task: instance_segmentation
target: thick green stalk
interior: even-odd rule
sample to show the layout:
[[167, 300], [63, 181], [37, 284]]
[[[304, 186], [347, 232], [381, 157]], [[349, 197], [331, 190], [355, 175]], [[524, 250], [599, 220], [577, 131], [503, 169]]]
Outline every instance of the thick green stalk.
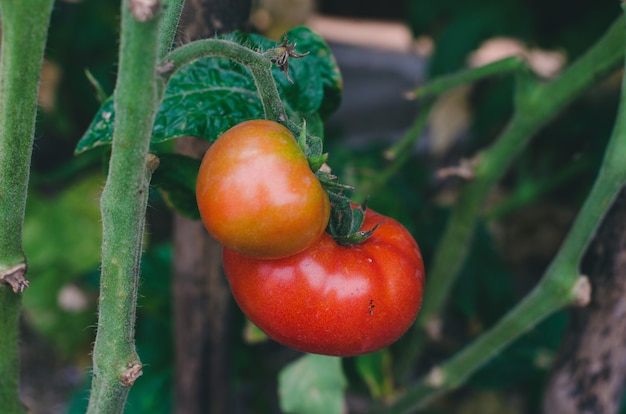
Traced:
[[583, 56], [568, 68], [554, 81], [542, 85], [530, 79], [523, 72], [518, 80], [518, 90], [515, 115], [497, 141], [489, 148], [478, 155], [474, 178], [462, 191], [440, 242], [429, 273], [423, 307], [411, 335], [408, 347], [411, 351], [402, 362], [402, 366], [408, 367], [412, 366], [423, 343], [425, 331], [436, 337], [441, 324], [440, 315], [455, 280], [465, 261], [484, 201], [492, 187], [498, 182], [516, 157], [525, 147], [536, 132], [550, 121], [577, 96], [619, 67], [624, 55], [623, 22], [620, 20], [613, 24], [604, 36]]
[[1, 0], [0, 5], [0, 15], [2, 19], [2, 41], [0, 61], [0, 413], [20, 413], [25, 411], [19, 400], [18, 388], [19, 378], [18, 323], [21, 301], [19, 293], [28, 286], [24, 276], [26, 269], [26, 259], [22, 249], [22, 230], [27, 192], [36, 114], [39, 77], [53, 0]]
[[142, 366], [136, 353], [134, 341], [134, 328], [141, 253], [150, 176], [153, 168], [147, 161], [151, 132], [159, 101], [157, 67], [157, 55], [160, 13], [155, 0], [150, 8], [131, 13], [130, 8], [146, 5], [146, 1], [124, 0], [122, 4], [122, 20], [119, 69], [114, 101], [116, 116], [109, 171], [101, 201], [103, 234], [102, 255], [102, 267], [97, 334], [93, 354], [93, 374], [92, 389], [88, 409], [89, 413], [122, 413], [130, 387], [141, 373]]
[[[560, 249], [535, 289], [506, 315], [492, 328], [479, 337], [471, 344], [444, 363], [432, 370], [428, 376], [410, 389], [390, 407], [384, 409], [384, 413], [409, 413], [421, 407], [437, 395], [456, 388], [461, 385], [478, 369], [494, 355], [549, 315], [565, 306], [588, 299], [588, 286], [585, 278], [579, 275], [580, 262], [602, 219], [626, 182], [626, 163], [623, 158], [626, 153], [626, 78], [622, 85], [622, 95], [614, 131], [605, 152], [605, 157], [598, 176], [578, 216]], [[590, 76], [593, 65], [584, 61], [590, 57], [600, 58], [591, 52], [578, 65], [576, 70], [588, 69]], [[614, 36], [621, 40], [621, 47], [623, 52], [625, 42], [623, 25], [620, 20], [617, 32]], [[614, 25], [608, 34], [613, 33], [616, 29]], [[550, 88], [546, 87], [543, 92], [552, 92]], [[624, 56], [622, 52], [619, 56], [623, 62]], [[586, 83], [578, 81], [579, 86]], [[552, 95], [545, 95], [548, 100]], [[607, 41], [606, 36], [601, 43]]]

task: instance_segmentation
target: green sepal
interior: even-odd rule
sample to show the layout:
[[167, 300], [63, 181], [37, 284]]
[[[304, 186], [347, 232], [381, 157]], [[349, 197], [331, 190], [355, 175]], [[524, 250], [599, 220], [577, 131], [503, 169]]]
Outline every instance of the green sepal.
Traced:
[[342, 237], [336, 237], [334, 238], [337, 243], [343, 246], [355, 246], [360, 244], [366, 241], [375, 231], [383, 222], [379, 222], [375, 226], [368, 230], [354, 232]]
[[370, 237], [381, 223], [376, 224], [373, 228], [366, 230], [361, 230], [365, 218], [367, 201], [353, 208], [350, 199], [341, 193], [328, 192], [331, 205], [331, 212], [329, 222], [327, 227], [327, 231], [337, 243], [343, 246], [354, 246], [364, 242]]
[[303, 121], [302, 127], [297, 141], [299, 146], [307, 158], [311, 170], [315, 173], [319, 170], [326, 161], [328, 157], [328, 154], [323, 154], [323, 140], [319, 137], [307, 134], [307, 123], [305, 119]]
[[325, 170], [318, 170], [315, 174], [322, 185], [328, 192], [332, 192], [336, 193], [345, 190], [354, 190], [354, 187], [349, 185], [343, 184], [338, 181], [338, 177]]
[[327, 153], [316, 156], [310, 157], [307, 158], [310, 167], [313, 172], [317, 172], [324, 164], [328, 158], [328, 153]]

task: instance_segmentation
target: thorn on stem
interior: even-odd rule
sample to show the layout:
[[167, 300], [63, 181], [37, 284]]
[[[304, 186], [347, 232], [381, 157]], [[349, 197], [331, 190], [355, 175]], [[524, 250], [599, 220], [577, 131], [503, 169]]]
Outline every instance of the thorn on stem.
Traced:
[[8, 284], [16, 294], [22, 293], [29, 285], [30, 282], [25, 278], [25, 276], [27, 265], [22, 263], [9, 269], [0, 272], [0, 283]]

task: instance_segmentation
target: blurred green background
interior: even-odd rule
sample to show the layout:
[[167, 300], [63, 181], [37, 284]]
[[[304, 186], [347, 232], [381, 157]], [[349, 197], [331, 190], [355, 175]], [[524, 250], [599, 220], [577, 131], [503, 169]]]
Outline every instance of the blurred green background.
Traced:
[[[105, 0], [56, 1], [46, 54], [24, 236], [32, 285], [24, 294], [23, 395], [36, 412], [84, 412], [88, 395], [90, 351], [95, 332], [100, 250], [99, 193], [103, 187], [106, 149], [97, 149], [75, 157], [72, 150], [100, 106], [86, 74], [86, 70], [111, 94], [115, 81], [119, 3]], [[417, 376], [497, 321], [499, 317], [532, 287], [555, 252], [593, 180], [614, 121], [619, 82], [606, 81], [596, 86], [539, 134], [494, 192], [447, 311], [445, 342], [427, 350], [413, 375]], [[620, 13], [618, 3], [573, 1], [419, 0], [391, 1], [321, 0], [316, 7], [323, 15], [403, 21], [415, 36], [429, 36], [436, 46], [426, 62], [429, 78], [464, 68], [469, 54], [493, 36], [513, 36], [529, 46], [560, 51], [569, 63], [590, 46]], [[410, 161], [383, 187], [370, 195], [370, 207], [401, 221], [416, 237], [428, 265], [442, 230], [458, 183], [435, 178], [437, 168], [469, 155], [493, 140], [511, 114], [512, 81], [511, 77], [489, 79], [474, 86], [466, 96], [471, 121], [443, 157], [433, 158], [427, 136]], [[157, 191], [151, 192], [137, 323], [137, 347], [146, 369], [131, 391], [127, 408], [128, 413], [170, 413], [173, 407], [173, 351], [171, 294], [172, 214]], [[433, 404], [430, 413], [537, 413], [543, 382], [568, 320], [565, 311], [546, 320], [476, 374], [465, 388]], [[242, 337], [245, 320], [237, 313], [232, 341], [232, 389], [242, 413], [277, 413], [276, 373], [296, 353], [269, 342], [249, 346]], [[383, 136], [346, 146], [340, 127], [326, 132], [329, 163], [336, 175], [358, 186], [380, 173], [388, 165], [382, 156], [391, 138]], [[368, 391], [351, 358], [343, 362], [350, 382], [349, 405], [356, 411]]]

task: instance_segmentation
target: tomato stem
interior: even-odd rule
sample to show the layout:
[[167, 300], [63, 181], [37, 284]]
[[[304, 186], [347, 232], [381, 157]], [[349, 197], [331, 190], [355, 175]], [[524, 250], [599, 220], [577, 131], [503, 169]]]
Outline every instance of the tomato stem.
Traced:
[[28, 285], [25, 275], [26, 269], [26, 258], [22, 249], [22, 232], [27, 194], [31, 157], [35, 128], [38, 88], [46, 38], [52, 8], [53, 0], [1, 0], [0, 5], [0, 14], [2, 21], [2, 32], [0, 62], [0, 351], [0, 413], [22, 413], [26, 411], [19, 398], [19, 350], [18, 345], [21, 293]]
[[[624, 59], [624, 37], [623, 22], [619, 19], [589, 51], [573, 64], [558, 78], [547, 84], [524, 85], [525, 89], [517, 101], [517, 111], [508, 127], [492, 147], [484, 151], [476, 171], [476, 179], [464, 188], [436, 254], [430, 275], [422, 311], [405, 346], [410, 351], [398, 364], [413, 367], [425, 338], [425, 330], [431, 321], [438, 319], [451, 287], [464, 262], [483, 202], [492, 186], [501, 178], [507, 167], [539, 128], [547, 123], [575, 97], [603, 77], [611, 73]], [[622, 160], [626, 149], [626, 87], [623, 87], [616, 127], [605, 151], [605, 158], [596, 181], [567, 237], [536, 288], [493, 327], [460, 352], [439, 366], [441, 381], [435, 386], [426, 378], [410, 389], [391, 406], [384, 409], [384, 413], [409, 413], [424, 405], [435, 396], [458, 387], [494, 355], [556, 310], [575, 303], [577, 296], [575, 287], [579, 278], [579, 266], [581, 259], [599, 224], [626, 181], [626, 163]]]
[[272, 63], [270, 57], [229, 40], [219, 39], [200, 39], [177, 48], [165, 56], [162, 61], [162, 76], [165, 82], [179, 69], [186, 64], [203, 57], [211, 56], [228, 58], [246, 67], [254, 78], [264, 110], [266, 119], [278, 121], [286, 121], [285, 111], [271, 72]]
[[103, 238], [98, 327], [93, 353], [93, 374], [91, 394], [88, 407], [88, 413], [103, 412], [122, 413], [130, 387], [141, 373], [141, 363], [134, 346], [134, 328], [143, 237], [151, 171], [156, 164], [148, 152], [152, 128], [162, 91], [158, 84], [157, 61], [160, 14], [158, 0], [154, 0], [149, 6], [156, 8], [154, 13], [143, 21], [136, 18], [130, 9], [133, 4], [140, 6], [148, 3], [137, 4], [132, 0], [124, 0], [121, 6], [122, 15], [119, 72], [114, 99], [116, 113], [111, 155], [107, 179], [101, 199]]

